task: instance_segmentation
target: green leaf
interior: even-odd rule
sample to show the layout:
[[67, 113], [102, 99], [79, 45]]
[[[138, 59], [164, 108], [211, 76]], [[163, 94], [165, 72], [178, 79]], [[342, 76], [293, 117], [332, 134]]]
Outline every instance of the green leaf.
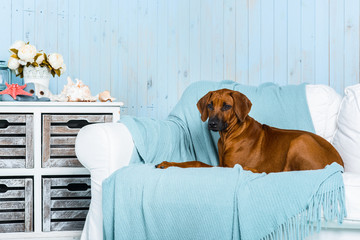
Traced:
[[53, 77], [55, 77], [55, 73], [52, 69], [51, 73]]
[[26, 67], [29, 67], [31, 64], [29, 61], [26, 65]]
[[16, 54], [18, 54], [18, 50], [13, 48], [9, 50]]
[[37, 62], [34, 62], [33, 61], [32, 66], [37, 67], [39, 66]]

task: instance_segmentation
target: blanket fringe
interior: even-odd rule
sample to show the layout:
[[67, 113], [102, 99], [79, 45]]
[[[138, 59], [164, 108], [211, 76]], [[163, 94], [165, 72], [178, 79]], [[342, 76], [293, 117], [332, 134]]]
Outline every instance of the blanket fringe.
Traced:
[[[337, 183], [334, 181], [327, 181], [322, 185], [321, 185], [318, 191], [311, 200], [307, 208], [303, 210], [297, 215], [290, 218], [276, 229], [266, 236], [261, 239], [264, 240], [285, 240], [289, 239], [294, 240], [301, 240], [314, 233], [314, 231], [319, 232], [321, 228], [321, 220], [330, 221], [337, 219], [338, 223], [341, 224], [346, 215], [345, 200], [344, 185], [330, 187], [329, 185]], [[331, 191], [325, 191], [329, 189], [334, 189]]]

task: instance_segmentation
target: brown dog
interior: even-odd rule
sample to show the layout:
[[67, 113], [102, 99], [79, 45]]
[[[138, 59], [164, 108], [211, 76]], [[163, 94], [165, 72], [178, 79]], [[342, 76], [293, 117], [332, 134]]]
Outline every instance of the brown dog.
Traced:
[[[252, 105], [249, 99], [244, 95], [239, 92], [226, 89], [209, 92], [198, 101], [197, 106], [201, 114], [202, 121], [206, 121], [209, 117], [208, 128], [211, 130], [220, 132], [220, 138], [218, 142], [219, 162], [219, 167], [232, 167], [236, 164], [240, 164], [244, 169], [256, 172], [264, 172], [268, 173], [273, 172], [320, 169], [331, 163], [336, 162], [343, 166], [343, 162], [339, 154], [331, 144], [319, 136], [309, 132], [293, 130], [287, 130], [279, 129], [262, 124], [256, 121], [248, 115]], [[198, 161], [195, 161], [181, 163], [163, 162], [155, 167], [160, 168], [166, 168], [171, 166], [184, 167], [213, 167]]]

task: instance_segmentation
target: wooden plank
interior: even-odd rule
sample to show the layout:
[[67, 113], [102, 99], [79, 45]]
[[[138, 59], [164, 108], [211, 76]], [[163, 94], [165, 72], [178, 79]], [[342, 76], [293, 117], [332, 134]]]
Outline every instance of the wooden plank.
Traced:
[[43, 205], [43, 217], [42, 215], [43, 222], [43, 226], [42, 230], [45, 232], [46, 232], [50, 231], [51, 211], [51, 205], [50, 207], [51, 199], [51, 194], [50, 196], [51, 190], [51, 179], [47, 178], [43, 178], [42, 181], [42, 186], [43, 190], [42, 192], [43, 196], [42, 198], [43, 202], [42, 207]]
[[3, 198], [1, 199], [12, 198], [23, 198], [25, 197], [25, 193], [24, 190], [9, 190], [4, 193], [0, 193], [0, 199]]
[[28, 114], [27, 116], [26, 114], [26, 168], [33, 168], [34, 166], [34, 153], [33, 134], [33, 128], [34, 130], [33, 121], [33, 115]]
[[25, 218], [25, 213], [23, 212], [0, 212], [0, 217], [1, 221], [7, 221], [24, 220]]
[[25, 168], [25, 159], [0, 159], [0, 168]]
[[[201, 63], [201, 53], [200, 55], [201, 47], [201, 13], [201, 0], [191, 0], [189, 10], [190, 11], [189, 16], [189, 42], [189, 76], [190, 82], [195, 82], [201, 80], [201, 73], [200, 69]], [[161, 40], [163, 32], [162, 30], [158, 32], [159, 46], [163, 40]], [[160, 9], [158, 19], [162, 19], [164, 14], [160, 15]], [[159, 26], [163, 26], [164, 22], [159, 22]], [[166, 81], [161, 81], [165, 83], [166, 85]], [[159, 92], [159, 94], [165, 94], [160, 92]], [[162, 51], [161, 54], [165, 54]], [[161, 59], [157, 60], [161, 62]], [[165, 73], [159, 73], [159, 75]], [[160, 104], [161, 102], [157, 103]], [[159, 50], [158, 53], [159, 56]]]
[[24, 148], [0, 148], [0, 156], [26, 156], [26, 149]]
[[26, 42], [30, 42], [30, 44], [35, 44], [35, 9], [34, 11], [35, 0], [28, 0], [24, 1], [24, 11], [23, 16], [24, 14], [24, 20], [23, 24], [24, 28], [24, 39], [21, 40], [24, 40]]
[[360, 5], [358, 0], [347, 0], [349, 1], [344, 1], [345, 5], [345, 22], [344, 51], [344, 86], [350, 86], [359, 83], [359, 26], [359, 13]]
[[54, 137], [56, 136], [50, 138], [50, 145], [75, 145], [76, 136], [62, 137], [58, 136]]
[[50, 148], [50, 155], [51, 157], [56, 156], [76, 156], [75, 149], [74, 147], [69, 147], [71, 148]]
[[105, 121], [106, 123], [110, 123], [113, 122], [113, 115], [105, 115]]
[[77, 158], [50, 158], [49, 161], [49, 167], [83, 167], [83, 166], [79, 161]]
[[261, 51], [260, 60], [261, 67], [260, 70], [260, 83], [269, 82], [274, 82], [274, 0], [261, 0], [261, 15], [260, 20], [261, 28], [260, 33], [261, 37], [260, 46]]
[[318, 0], [314, 1], [316, 5], [315, 22], [315, 35], [316, 33], [315, 42], [315, 67], [316, 65], [315, 82], [317, 84], [322, 84], [329, 85], [329, 56], [330, 52], [329, 51], [329, 20], [330, 22], [329, 15], [329, 0]]
[[91, 195], [91, 191], [89, 187], [87, 190], [83, 191], [70, 191], [67, 189], [51, 189], [51, 197], [90, 197]]
[[64, 208], [62, 209], [69, 208], [85, 208], [89, 207], [91, 200], [89, 199], [83, 199], [79, 200], [51, 200], [51, 208]]
[[51, 219], [85, 219], [87, 215], [88, 211], [89, 210], [63, 210], [59, 211], [52, 211], [51, 214]]
[[5, 120], [9, 122], [10, 123], [25, 123], [26, 117], [26, 115], [22, 114], [0, 114], [0, 121], [3, 120]]
[[11, 13], [12, 15], [11, 6], [11, 0], [2, 0], [0, 6], [0, 19], [6, 24], [2, 24], [2, 35], [0, 39], [0, 46], [2, 46], [0, 50], [0, 59], [4, 59], [2, 60], [8, 59], [10, 55], [9, 54], [8, 49], [11, 45], [12, 44], [11, 39], [12, 26], [11, 25]]
[[80, 130], [80, 128], [70, 128], [66, 126], [51, 126], [50, 129], [51, 134], [77, 134]]
[[[137, 114], [138, 102], [137, 94], [138, 82], [138, 58], [137, 60], [138, 54], [138, 42], [143, 40], [138, 38], [138, 31], [134, 30], [137, 29], [139, 24], [138, 19], [138, 8], [137, 1], [126, 1], [125, 5], [127, 10], [126, 17], [127, 22], [129, 31], [125, 34], [128, 39], [127, 46], [128, 57], [127, 64], [127, 87], [128, 92], [127, 97], [128, 114], [133, 115]], [[119, 8], [125, 7], [120, 3]]]
[[[168, 34], [168, 30], [167, 6], [170, 2], [166, 0], [158, 0], [158, 10], [157, 22], [158, 32], [157, 30], [158, 47], [157, 51], [158, 61], [157, 65], [158, 75], [157, 73], [159, 83], [157, 87], [158, 96], [156, 106], [156, 114], [158, 118], [163, 119], [167, 116], [168, 112], [163, 110], [168, 108], [168, 100], [167, 102], [168, 94], [167, 89], [169, 84], [167, 80], [168, 78], [167, 71], [168, 63], [167, 38]], [[200, 75], [200, 65], [194, 65], [198, 67], [197, 70], [199, 77]], [[200, 53], [198, 56], [200, 64]], [[197, 52], [200, 52], [199, 47]], [[195, 1], [201, 1], [197, 0]]]
[[334, 88], [337, 92], [341, 94], [343, 93], [344, 85], [344, 33], [345, 30], [344, 1], [340, 0], [334, 0], [330, 2], [330, 7], [329, 5], [330, 13], [330, 22], [329, 26], [330, 30], [329, 37], [330, 35], [329, 43], [330, 41], [330, 86]]
[[[42, 167], [49, 167], [50, 163], [49, 161], [50, 157], [50, 136], [51, 116], [49, 115], [43, 115], [42, 134]], [[50, 229], [50, 226], [48, 226], [48, 229]]]
[[212, 55], [211, 59], [211, 63], [212, 81], [219, 81], [224, 79], [224, 35], [223, 37], [224, 31], [224, 5], [223, 1], [215, 0], [211, 0], [210, 3], [212, 5], [211, 10], [211, 35], [212, 35], [210, 40], [211, 42]]
[[236, 81], [236, 72], [235, 74], [236, 66], [236, 51], [234, 51], [236, 48], [236, 27], [235, 23], [236, 13], [236, 0], [224, 0], [224, 44], [223, 42], [224, 50], [224, 79]]
[[236, 81], [245, 84], [249, 84], [249, 4], [249, 0], [245, 1], [237, 1], [236, 4], [236, 49], [235, 48], [236, 56]]
[[26, 143], [25, 137], [0, 137], [0, 145], [25, 145]]
[[[69, 37], [70, 35], [69, 31], [70, 29], [70, 25], [75, 24], [73, 22], [69, 23], [69, 0], [57, 0], [57, 34], [58, 34], [57, 39], [57, 52], [63, 55], [64, 63], [65, 63], [67, 67], [69, 63], [69, 46], [74, 43], [73, 42], [73, 38], [72, 37], [71, 42]], [[61, 92], [66, 82], [67, 77], [69, 73], [74, 74], [71, 72], [65, 72], [65, 74], [63, 74], [59, 77], [55, 78], [57, 79], [57, 88], [58, 92]]]
[[[67, 68], [65, 75], [69, 75], [66, 73], [71, 73], [72, 76], [80, 76], [80, 54], [79, 50], [80, 46], [80, 13], [79, 15], [80, 7], [80, 1], [68, 1], [69, 7], [68, 12], [69, 10], [69, 20], [71, 24], [69, 24], [69, 39], [71, 39], [71, 44], [69, 44], [69, 53], [68, 51], [69, 58], [67, 63], [65, 63]], [[62, 88], [57, 90], [62, 90]]]
[[23, 179], [0, 179], [0, 184], [3, 184], [7, 186], [8, 187], [24, 187], [25, 185], [25, 180]]
[[300, 83], [301, 79], [301, 11], [302, 7], [301, 4], [301, 0], [296, 0], [294, 1], [288, 1], [288, 27], [287, 31], [288, 43], [288, 84], [296, 84]]
[[[212, 71], [211, 67], [213, 54], [212, 56], [212, 6], [213, 2], [206, 0], [201, 0], [201, 10], [200, 14], [201, 20], [200, 19], [201, 27], [200, 25], [201, 43], [200, 50], [201, 50], [200, 54], [201, 58], [200, 62], [201, 80], [212, 80]], [[174, 73], [168, 72], [169, 76], [175, 76]], [[171, 88], [173, 84], [169, 84], [169, 88]], [[169, 15], [173, 15], [173, 13], [169, 13]]]
[[301, 76], [301, 82], [315, 83], [315, 1], [311, 0], [302, 0], [301, 7], [302, 5], [301, 18]]
[[[147, 73], [146, 82], [147, 94], [146, 117], [156, 117], [156, 112], [155, 107], [157, 103], [158, 94], [158, 90], [157, 85], [162, 84], [158, 80], [157, 62], [158, 58], [157, 54], [158, 44], [158, 36], [157, 32], [158, 28], [157, 24], [158, 10], [157, 1], [148, 1], [148, 12], [146, 20], [147, 22], [147, 26], [149, 33], [149, 37], [146, 41], [148, 45], [147, 54]], [[183, 11], [180, 8], [179, 11]], [[180, 43], [182, 40], [179, 39]], [[187, 77], [187, 72], [185, 74]], [[186, 24], [184, 21], [184, 25]]]
[[25, 181], [25, 224], [25, 232], [29, 232], [33, 231], [33, 180], [30, 178], [26, 178]]
[[260, 42], [261, 44], [261, 4], [260, 0], [249, 0], [249, 57], [249, 82], [254, 85], [259, 85], [261, 80], [260, 78], [261, 66], [261, 50], [260, 52], [261, 47]]
[[85, 221], [72, 221], [70, 222], [51, 222], [51, 231], [67, 231], [82, 230], [84, 225]]
[[288, 76], [287, 67], [288, 64], [287, 59], [288, 54], [287, 43], [288, 14], [287, 13], [287, 0], [275, 0], [274, 3], [274, 82], [275, 82], [281, 85], [286, 85], [288, 80]]
[[68, 184], [75, 183], [84, 183], [90, 186], [90, 183], [91, 181], [89, 177], [74, 177], [72, 178], [51, 178], [51, 186], [68, 186]]
[[91, 123], [98, 122], [100, 123], [105, 121], [105, 115], [97, 115], [85, 114], [83, 115], [51, 115], [51, 122], [54, 123], [66, 123], [71, 120], [86, 120]]
[[21, 209], [25, 209], [25, 201], [0, 201], [0, 209], [4, 210]]
[[0, 134], [25, 134], [26, 130], [26, 127], [25, 126], [17, 125], [11, 125], [13, 126], [9, 126], [6, 128], [1, 128], [0, 130]]
[[25, 224], [23, 223], [7, 223], [3, 224], [0, 224], [0, 233], [15, 232], [23, 232], [25, 228]]

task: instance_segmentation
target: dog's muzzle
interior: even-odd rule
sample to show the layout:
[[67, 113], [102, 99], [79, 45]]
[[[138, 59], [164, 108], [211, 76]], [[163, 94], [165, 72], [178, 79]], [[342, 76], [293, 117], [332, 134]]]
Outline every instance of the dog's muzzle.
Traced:
[[222, 121], [216, 117], [212, 118], [211, 117], [208, 121], [208, 129], [214, 131], [222, 131], [226, 129], [227, 128], [227, 124]]

